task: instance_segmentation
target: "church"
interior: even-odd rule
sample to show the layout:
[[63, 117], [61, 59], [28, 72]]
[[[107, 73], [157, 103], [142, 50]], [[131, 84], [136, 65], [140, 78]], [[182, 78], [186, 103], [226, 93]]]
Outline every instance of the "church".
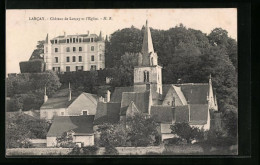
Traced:
[[103, 123], [116, 123], [123, 120], [124, 121], [127, 117], [135, 112], [141, 112], [148, 116], [153, 116], [160, 125], [160, 132], [162, 141], [175, 136], [171, 134], [170, 125], [176, 123], [187, 122], [191, 126], [206, 130], [210, 129], [211, 112], [217, 112], [218, 110], [216, 95], [214, 95], [213, 90], [211, 77], [210, 75], [208, 83], [195, 83], [173, 84], [162, 84], [162, 67], [158, 63], [158, 57], [156, 52], [154, 51], [151, 33], [148, 25], [148, 21], [146, 21], [143, 43], [141, 53], [139, 53], [138, 62], [138, 66], [135, 66], [134, 71], [134, 85], [127, 87], [116, 87], [112, 95], [108, 90], [106, 101], [104, 99], [100, 99], [97, 104], [97, 109], [94, 121], [94, 126], [97, 126]]

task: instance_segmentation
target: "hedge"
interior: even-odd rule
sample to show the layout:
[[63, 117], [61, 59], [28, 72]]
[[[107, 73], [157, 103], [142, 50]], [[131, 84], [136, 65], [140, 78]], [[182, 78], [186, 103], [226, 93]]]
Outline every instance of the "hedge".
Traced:
[[43, 72], [45, 69], [45, 64], [43, 60], [39, 59], [35, 60], [21, 62], [19, 63], [20, 67], [21, 74], [22, 73], [36, 73]]

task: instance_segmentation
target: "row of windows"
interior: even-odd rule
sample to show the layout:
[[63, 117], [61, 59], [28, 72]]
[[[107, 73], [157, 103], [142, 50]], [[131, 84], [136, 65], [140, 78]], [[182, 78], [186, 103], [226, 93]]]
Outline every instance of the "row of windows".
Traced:
[[[78, 56], [78, 62], [82, 62], [82, 56]], [[72, 62], [76, 62], [76, 56], [73, 56], [72, 58]], [[57, 57], [55, 57], [55, 63], [58, 63], [59, 62], [59, 58]], [[93, 54], [91, 57], [91, 61], [95, 61], [95, 58]], [[66, 62], [70, 62], [70, 57], [66, 57]], [[102, 55], [100, 53], [99, 58], [100, 61], [102, 59]]]
[[[75, 69], [77, 71], [83, 71], [83, 66], [76, 66]], [[61, 72], [60, 71], [60, 67], [53, 67], [53, 71]], [[70, 72], [71, 71], [71, 67], [70, 66], [66, 66], [66, 72]], [[96, 68], [97, 70], [96, 65], [91, 65], [91, 70], [96, 70]], [[102, 69], [101, 67], [100, 69]]]
[[[70, 47], [66, 47], [66, 52], [70, 52]], [[80, 53], [82, 51], [82, 47], [79, 47], [78, 50]], [[59, 52], [59, 49], [57, 48], [55, 48], [55, 53]], [[76, 52], [76, 47], [73, 47], [72, 50], [74, 52]], [[91, 46], [91, 51], [94, 51], [94, 46]]]
[[[66, 43], [79, 43], [83, 42], [83, 38], [67, 38], [66, 41]], [[94, 42], [94, 38], [90, 38], [90, 42]], [[54, 43], [57, 44], [58, 44], [58, 40], [54, 40]]]

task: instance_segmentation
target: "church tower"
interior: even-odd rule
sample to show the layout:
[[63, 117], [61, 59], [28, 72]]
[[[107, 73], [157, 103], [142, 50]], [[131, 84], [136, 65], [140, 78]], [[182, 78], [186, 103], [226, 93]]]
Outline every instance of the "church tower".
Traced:
[[155, 100], [158, 100], [158, 95], [159, 97], [162, 93], [162, 67], [158, 65], [158, 59], [157, 55], [154, 51], [151, 34], [150, 29], [148, 25], [148, 21], [146, 21], [146, 24], [144, 34], [142, 49], [138, 59], [138, 64], [139, 65], [134, 68], [134, 91], [137, 92], [143, 92], [147, 90], [151, 90], [152, 97], [153, 101], [153, 104], [156, 104]]

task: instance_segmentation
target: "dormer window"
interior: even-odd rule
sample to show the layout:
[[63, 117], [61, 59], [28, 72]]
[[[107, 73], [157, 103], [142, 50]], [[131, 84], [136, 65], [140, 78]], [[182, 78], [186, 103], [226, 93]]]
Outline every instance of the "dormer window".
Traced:
[[88, 110], [82, 110], [82, 113], [80, 114], [85, 115], [89, 115], [88, 112]]
[[94, 40], [95, 39], [91, 38], [91, 42], [94, 42]]
[[56, 40], [54, 40], [54, 43], [57, 44], [59, 42]]

